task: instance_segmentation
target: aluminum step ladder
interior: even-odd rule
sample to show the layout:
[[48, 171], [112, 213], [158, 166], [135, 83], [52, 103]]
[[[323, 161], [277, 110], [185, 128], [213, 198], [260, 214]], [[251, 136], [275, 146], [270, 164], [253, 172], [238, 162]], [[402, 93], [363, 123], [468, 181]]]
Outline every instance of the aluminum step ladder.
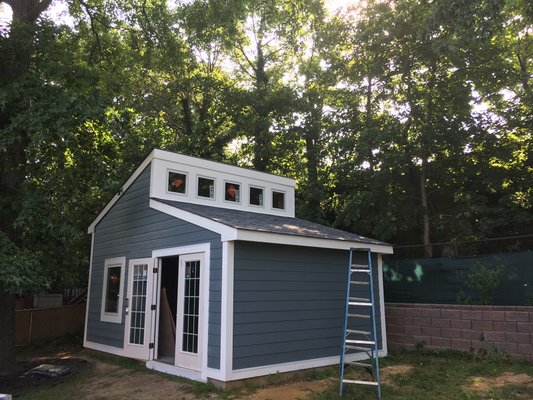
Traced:
[[[372, 255], [370, 249], [361, 249], [351, 248], [349, 252], [348, 277], [347, 282], [342, 348], [340, 359], [340, 395], [342, 396], [345, 384], [354, 384], [367, 385], [376, 387], [378, 399], [382, 400], [378, 354], [378, 345], [376, 333], [375, 303], [373, 277]], [[346, 365], [362, 366], [371, 376], [371, 380], [357, 380], [344, 378]], [[347, 360], [348, 355], [365, 352], [368, 357], [368, 362], [351, 361]], [[355, 253], [362, 254], [367, 261], [356, 260]]]

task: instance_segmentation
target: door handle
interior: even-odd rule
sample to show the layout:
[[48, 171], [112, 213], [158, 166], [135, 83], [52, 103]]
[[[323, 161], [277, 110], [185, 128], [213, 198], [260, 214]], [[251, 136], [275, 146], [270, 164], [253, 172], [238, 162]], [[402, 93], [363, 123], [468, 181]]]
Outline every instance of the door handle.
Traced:
[[124, 301], [125, 311], [125, 315], [128, 315], [129, 311], [129, 298], [125, 298]]

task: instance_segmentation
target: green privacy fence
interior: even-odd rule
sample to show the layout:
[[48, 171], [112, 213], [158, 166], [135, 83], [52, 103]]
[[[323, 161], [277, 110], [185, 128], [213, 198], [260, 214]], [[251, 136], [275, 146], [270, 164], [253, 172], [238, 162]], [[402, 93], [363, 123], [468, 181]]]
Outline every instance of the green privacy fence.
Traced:
[[524, 252], [507, 253], [467, 257], [403, 259], [395, 259], [391, 256], [385, 256], [383, 266], [385, 301], [390, 302], [450, 304], [458, 303], [458, 299], [470, 298], [475, 303], [479, 299], [478, 292], [466, 285], [470, 275], [476, 266], [482, 265], [490, 269], [501, 268], [500, 282], [494, 293], [492, 305], [533, 305], [533, 251], [522, 251]]

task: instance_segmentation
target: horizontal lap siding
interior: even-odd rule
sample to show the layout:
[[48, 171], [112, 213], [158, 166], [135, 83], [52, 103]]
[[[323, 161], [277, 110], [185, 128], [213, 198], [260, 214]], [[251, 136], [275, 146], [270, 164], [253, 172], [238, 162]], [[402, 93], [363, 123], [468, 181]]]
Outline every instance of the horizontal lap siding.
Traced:
[[[219, 235], [149, 208], [150, 167], [148, 167], [127, 190], [95, 228], [94, 241], [87, 334], [87, 339], [92, 342], [122, 348], [124, 333], [124, 317], [121, 324], [100, 322], [100, 312], [104, 277], [103, 275], [105, 259], [126, 256], [126, 266], [129, 259], [150, 258], [153, 250], [211, 242], [210, 273], [210, 287], [208, 357], [208, 365], [212, 368], [220, 368], [220, 325], [222, 248]], [[122, 283], [126, 285], [127, 279]]]
[[234, 301], [234, 337], [233, 366], [235, 370], [339, 355], [341, 343], [347, 273], [348, 255], [347, 251], [242, 242], [237, 242], [235, 246]]

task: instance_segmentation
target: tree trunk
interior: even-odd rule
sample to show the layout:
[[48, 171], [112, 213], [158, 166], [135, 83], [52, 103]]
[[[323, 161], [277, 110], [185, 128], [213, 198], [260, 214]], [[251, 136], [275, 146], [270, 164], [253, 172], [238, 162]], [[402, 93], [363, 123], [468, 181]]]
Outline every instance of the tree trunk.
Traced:
[[421, 201], [423, 224], [423, 241], [425, 253], [425, 257], [433, 257], [433, 251], [431, 242], [430, 227], [430, 217], [426, 183], [427, 181], [427, 173], [428, 159], [423, 157], [422, 162], [420, 176], [420, 189]]
[[2, 327], [0, 330], [0, 376], [12, 375], [15, 370], [16, 362], [16, 347], [15, 326], [15, 300], [14, 296], [9, 294], [0, 288], [0, 326]]
[[[0, 88], [9, 85], [26, 74], [30, 67], [34, 27], [35, 22], [40, 15], [50, 4], [52, 0], [2, 0], [11, 6], [13, 13], [13, 19], [9, 36], [0, 39], [11, 46], [11, 55], [0, 59]], [[2, 212], [0, 216], [0, 228], [19, 249], [23, 244], [21, 232], [13, 227], [19, 212], [18, 206], [21, 188], [25, 180], [26, 148], [29, 142], [27, 132], [21, 132], [20, 137], [12, 142], [5, 150], [0, 152], [0, 208]], [[6, 375], [14, 372], [16, 364], [15, 311], [15, 298], [0, 281], [0, 375]], [[0, 111], [0, 131], [9, 125], [12, 118], [10, 105], [8, 102]]]

